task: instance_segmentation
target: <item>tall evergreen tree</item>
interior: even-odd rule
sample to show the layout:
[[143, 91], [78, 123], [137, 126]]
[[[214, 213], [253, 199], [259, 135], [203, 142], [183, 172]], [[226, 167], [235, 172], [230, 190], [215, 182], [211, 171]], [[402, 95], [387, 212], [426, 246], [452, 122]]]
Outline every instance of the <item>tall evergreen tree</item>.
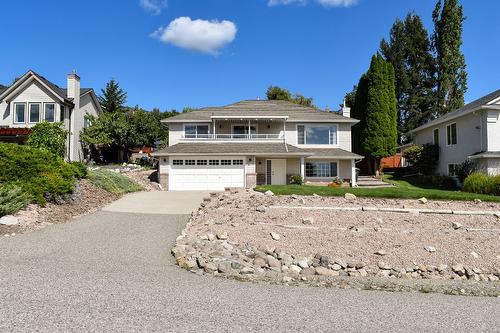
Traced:
[[391, 29], [389, 42], [382, 40], [380, 47], [382, 55], [393, 65], [395, 73], [395, 90], [397, 103], [398, 121], [398, 130], [400, 142], [404, 141], [404, 133], [432, 119], [435, 112], [435, 96], [434, 92], [435, 82], [435, 62], [431, 50], [431, 43], [427, 32], [420, 17], [414, 14], [408, 14], [404, 21], [396, 20]]
[[127, 93], [121, 89], [118, 83], [112, 78], [106, 85], [105, 89], [101, 89], [101, 96], [98, 97], [99, 101], [104, 112], [108, 113], [112, 113], [118, 111], [124, 111], [124, 105], [126, 101], [127, 97]]
[[463, 8], [458, 2], [458, 0], [438, 0], [433, 15], [433, 21], [435, 26], [435, 30], [433, 36], [433, 46], [437, 63], [437, 108], [436, 117], [459, 108], [464, 105], [464, 96], [467, 90], [467, 78], [465, 58], [461, 50], [462, 42], [462, 33], [464, 17]]
[[368, 85], [365, 116], [366, 122], [362, 134], [362, 147], [365, 153], [374, 158], [375, 162], [375, 168], [378, 169], [380, 158], [394, 155], [397, 144], [397, 118], [395, 88], [395, 79], [393, 66], [389, 62], [385, 61], [381, 55], [377, 54], [372, 57], [370, 68], [367, 74]]
[[367, 74], [363, 74], [360, 79], [357, 86], [355, 96], [354, 103], [352, 106], [351, 117], [360, 121], [356, 124], [352, 127], [351, 133], [352, 137], [352, 151], [363, 156], [364, 152], [362, 144], [364, 140], [363, 131], [366, 125], [366, 106], [368, 94], [368, 78]]

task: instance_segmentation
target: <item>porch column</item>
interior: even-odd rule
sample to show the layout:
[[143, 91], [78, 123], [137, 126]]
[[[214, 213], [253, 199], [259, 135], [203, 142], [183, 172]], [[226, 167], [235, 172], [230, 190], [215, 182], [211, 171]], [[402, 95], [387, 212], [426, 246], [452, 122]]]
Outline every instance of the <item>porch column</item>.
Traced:
[[248, 123], [248, 139], [251, 139], [251, 122], [249, 118]]
[[213, 119], [213, 131], [212, 135], [213, 137], [211, 138], [216, 139], [216, 121], [217, 120]]
[[305, 176], [305, 164], [304, 157], [301, 157], [300, 160], [300, 174], [303, 180], [304, 180]]
[[356, 177], [356, 171], [355, 160], [351, 160], [351, 187], [355, 187], [357, 186]]

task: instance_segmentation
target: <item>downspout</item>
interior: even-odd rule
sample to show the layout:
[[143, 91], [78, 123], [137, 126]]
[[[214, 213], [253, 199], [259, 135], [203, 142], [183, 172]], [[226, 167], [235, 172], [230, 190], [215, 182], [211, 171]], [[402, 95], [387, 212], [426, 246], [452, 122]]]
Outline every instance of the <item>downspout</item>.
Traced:
[[287, 120], [285, 117], [283, 125], [284, 124], [283, 130], [284, 128], [283, 137], [284, 143], [286, 152], [288, 153], [289, 152], [286, 140], [286, 120]]

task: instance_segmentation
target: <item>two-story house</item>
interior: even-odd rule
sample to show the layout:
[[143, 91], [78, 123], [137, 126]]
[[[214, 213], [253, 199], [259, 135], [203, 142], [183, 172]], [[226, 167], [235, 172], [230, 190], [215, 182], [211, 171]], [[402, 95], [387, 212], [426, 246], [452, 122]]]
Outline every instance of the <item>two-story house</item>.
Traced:
[[20, 78], [16, 79], [12, 85], [7, 87], [0, 87], [0, 141], [22, 143], [26, 141], [32, 127], [41, 121], [56, 122], [62, 122], [65, 129], [69, 132], [66, 144], [66, 159], [73, 161], [78, 161], [84, 158], [80, 135], [81, 130], [86, 126], [85, 114], [97, 116], [101, 114], [102, 110], [93, 88], [80, 88], [80, 78], [75, 72], [67, 75], [67, 88], [61, 88], [35, 72], [30, 70]]
[[301, 175], [306, 182], [329, 182], [336, 178], [351, 182], [351, 186], [356, 186], [355, 171], [355, 162], [364, 158], [351, 152], [351, 127], [359, 121], [351, 118], [349, 108], [343, 108], [340, 113], [328, 112], [283, 101], [257, 100], [248, 100], [222, 107], [208, 107], [181, 114], [162, 120], [169, 127], [169, 147], [154, 154], [160, 159], [159, 167], [160, 181], [166, 190], [221, 190], [226, 187], [237, 188], [249, 188], [259, 184], [288, 184], [292, 175]]
[[500, 174], [500, 89], [468, 104], [461, 108], [440, 117], [409, 132], [415, 144], [420, 145], [431, 143], [439, 146], [439, 159], [436, 173], [443, 175], [455, 176], [455, 169], [457, 165], [462, 163], [467, 159], [475, 160], [477, 168], [491, 175]]

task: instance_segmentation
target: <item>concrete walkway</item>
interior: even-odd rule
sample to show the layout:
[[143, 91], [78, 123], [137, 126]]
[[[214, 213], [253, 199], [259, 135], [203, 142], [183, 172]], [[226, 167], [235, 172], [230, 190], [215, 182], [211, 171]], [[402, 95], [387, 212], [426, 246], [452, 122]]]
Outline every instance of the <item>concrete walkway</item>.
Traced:
[[[106, 209], [62, 225], [56, 225], [28, 234], [0, 238], [0, 331], [52, 331], [152, 331], [173, 332], [210, 331], [243, 332], [259, 331], [276, 332], [309, 331], [313, 332], [352, 331], [497, 331], [500, 324], [500, 298], [464, 297], [414, 293], [394, 293], [300, 287], [291, 287], [237, 282], [223, 279], [196, 275], [179, 269], [168, 252], [187, 220], [187, 215], [165, 214], [137, 214], [116, 212], [118, 206], [128, 210], [126, 203], [144, 194], [124, 198]], [[161, 202], [162, 193], [144, 195], [148, 200]], [[133, 200], [136, 209], [146, 210], [151, 202], [143, 202], [143, 207]], [[185, 209], [198, 205], [194, 198]], [[173, 193], [170, 200], [178, 200]]]

